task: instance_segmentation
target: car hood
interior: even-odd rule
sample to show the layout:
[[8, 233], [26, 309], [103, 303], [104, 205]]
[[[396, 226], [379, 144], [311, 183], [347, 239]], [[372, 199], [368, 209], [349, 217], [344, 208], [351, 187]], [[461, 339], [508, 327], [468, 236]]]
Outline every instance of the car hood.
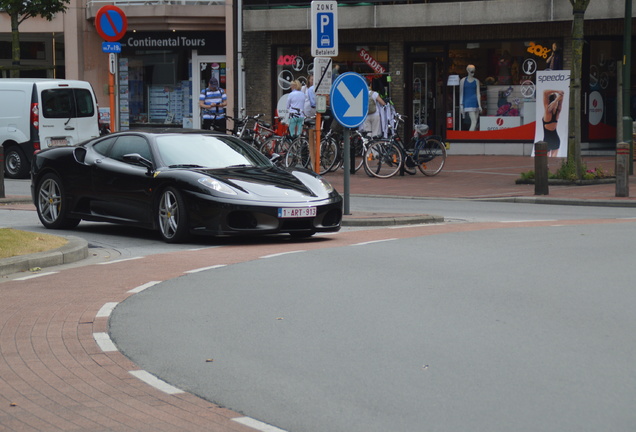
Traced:
[[321, 182], [313, 174], [300, 171], [289, 172], [273, 168], [229, 168], [223, 169], [198, 170], [198, 171], [232, 186], [246, 194], [268, 199], [291, 199], [326, 198], [328, 194]]

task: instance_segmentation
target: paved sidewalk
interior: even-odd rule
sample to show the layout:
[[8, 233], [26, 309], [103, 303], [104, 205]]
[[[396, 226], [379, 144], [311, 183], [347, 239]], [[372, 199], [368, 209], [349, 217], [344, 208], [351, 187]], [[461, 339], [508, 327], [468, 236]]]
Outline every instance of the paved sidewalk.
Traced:
[[[575, 185], [550, 185], [548, 196], [534, 196], [534, 184], [515, 184], [522, 172], [534, 171], [534, 158], [517, 156], [448, 156], [444, 169], [437, 176], [427, 177], [418, 172], [414, 175], [397, 176], [387, 179], [370, 178], [361, 170], [350, 177], [350, 194], [355, 195], [404, 196], [415, 197], [483, 199], [508, 199], [521, 197], [535, 199], [539, 197], [551, 200], [582, 201], [583, 203], [597, 200], [636, 203], [636, 176], [630, 176], [630, 198], [616, 197], [616, 186], [614, 182], [583, 186]], [[589, 169], [600, 168], [609, 173], [615, 174], [615, 161], [613, 157], [585, 157], [584, 161]], [[343, 170], [325, 175], [342, 194], [344, 179]], [[561, 165], [561, 159], [551, 158], [549, 162], [550, 171], [555, 172]]]

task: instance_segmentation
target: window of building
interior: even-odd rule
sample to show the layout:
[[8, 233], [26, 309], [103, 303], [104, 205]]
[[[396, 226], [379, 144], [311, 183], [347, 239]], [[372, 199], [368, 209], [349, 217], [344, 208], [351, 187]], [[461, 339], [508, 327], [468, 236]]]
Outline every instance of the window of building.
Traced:
[[[447, 107], [451, 120], [447, 125], [447, 135], [449, 139], [488, 140], [533, 140], [535, 132], [534, 126], [536, 118], [536, 71], [549, 69], [558, 70], [563, 69], [563, 57], [560, 49], [561, 41], [549, 40], [534, 40], [532, 41], [473, 42], [450, 44], [448, 54], [448, 90], [454, 97], [452, 106]], [[467, 76], [469, 66], [474, 69], [474, 76], [479, 82], [478, 96], [482, 110], [476, 115], [467, 110], [461, 111], [465, 101], [461, 100], [461, 94], [465, 97], [471, 92], [462, 92], [460, 86], [461, 79]], [[508, 133], [501, 133], [505, 128]], [[466, 104], [472, 103], [466, 99]]]
[[[364, 76], [373, 84], [375, 89], [384, 97], [390, 95], [390, 82], [388, 78], [388, 45], [339, 45], [339, 56], [332, 58], [332, 82], [340, 73], [355, 72]], [[292, 80], [299, 80], [303, 86], [307, 84], [309, 75], [313, 72], [313, 58], [310, 53], [310, 47], [304, 46], [280, 46], [275, 49], [276, 75], [275, 93], [277, 104], [277, 114], [283, 116], [286, 112], [286, 99]], [[315, 80], [320, 79], [316, 75]]]
[[188, 53], [168, 51], [150, 51], [146, 52], [137, 52], [133, 55], [119, 58], [119, 80], [120, 122], [122, 130], [137, 126], [147, 126], [151, 124], [156, 124], [182, 126], [183, 118], [192, 118], [191, 98], [192, 88], [189, 70]]

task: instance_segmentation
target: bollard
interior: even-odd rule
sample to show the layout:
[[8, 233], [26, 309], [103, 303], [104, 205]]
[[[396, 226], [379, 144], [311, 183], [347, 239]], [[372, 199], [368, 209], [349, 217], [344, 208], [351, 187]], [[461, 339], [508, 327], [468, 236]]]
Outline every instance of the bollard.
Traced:
[[624, 142], [619, 142], [616, 147], [616, 165], [615, 169], [616, 175], [616, 197], [629, 197], [629, 182], [630, 152], [630, 147], [628, 143]]
[[535, 195], [549, 195], [548, 178], [548, 156], [547, 143], [543, 141], [535, 143]]

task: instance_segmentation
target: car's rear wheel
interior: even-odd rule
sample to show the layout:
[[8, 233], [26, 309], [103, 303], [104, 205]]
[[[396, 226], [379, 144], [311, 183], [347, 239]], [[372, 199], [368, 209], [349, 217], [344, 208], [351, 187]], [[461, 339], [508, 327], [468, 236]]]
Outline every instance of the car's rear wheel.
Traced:
[[178, 190], [172, 187], [168, 187], [161, 192], [157, 212], [158, 222], [161, 236], [166, 243], [177, 243], [185, 241], [189, 237], [189, 233], [187, 213], [185, 203], [181, 194]]
[[67, 229], [76, 227], [79, 223], [80, 219], [68, 217], [67, 201], [63, 185], [59, 177], [56, 174], [50, 173], [44, 176], [38, 184], [36, 191], [36, 207], [38, 216], [41, 222], [46, 228], [55, 229]]

